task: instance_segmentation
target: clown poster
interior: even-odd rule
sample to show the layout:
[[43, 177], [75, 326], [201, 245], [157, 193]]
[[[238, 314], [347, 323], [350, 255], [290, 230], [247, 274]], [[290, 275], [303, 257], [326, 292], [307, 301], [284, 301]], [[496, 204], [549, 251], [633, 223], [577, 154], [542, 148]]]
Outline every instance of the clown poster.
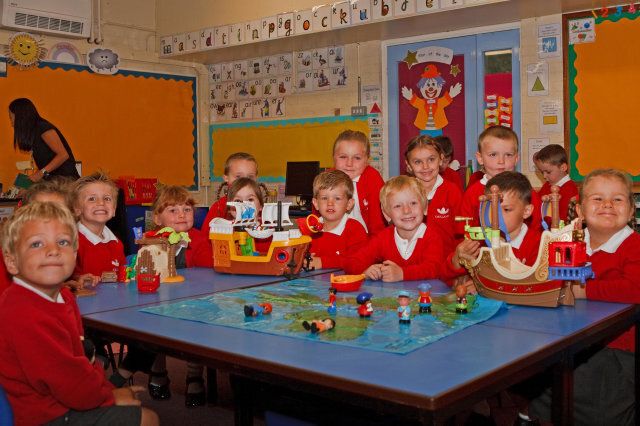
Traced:
[[[410, 139], [421, 134], [428, 135], [433, 137], [443, 135], [450, 137], [456, 151], [464, 152], [465, 134], [464, 63], [464, 55], [454, 55], [450, 49], [435, 47], [428, 47], [414, 52], [408, 51], [405, 60], [398, 63], [399, 129], [399, 143], [400, 157], [401, 159]], [[402, 159], [400, 166], [401, 173], [405, 172], [405, 165]]]

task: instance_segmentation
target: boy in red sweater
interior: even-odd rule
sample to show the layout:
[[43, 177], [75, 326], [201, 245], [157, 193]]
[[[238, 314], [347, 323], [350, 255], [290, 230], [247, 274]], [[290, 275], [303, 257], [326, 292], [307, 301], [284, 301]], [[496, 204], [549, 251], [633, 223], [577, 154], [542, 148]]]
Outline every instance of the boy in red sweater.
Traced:
[[453, 161], [454, 153], [454, 149], [450, 138], [446, 136], [438, 136], [432, 139], [439, 145], [442, 151], [443, 155], [439, 173], [444, 179], [456, 185], [462, 193], [464, 190], [462, 179], [457, 169], [452, 168], [456, 163], [459, 168], [459, 163], [457, 160]]
[[379, 192], [385, 218], [393, 224], [372, 237], [362, 249], [345, 261], [345, 271], [350, 274], [364, 273], [368, 279], [390, 282], [436, 278], [440, 276], [444, 255], [441, 235], [437, 228], [424, 223], [427, 205], [427, 197], [423, 186], [416, 178], [405, 176], [398, 176], [389, 180]]
[[[635, 208], [632, 182], [626, 173], [612, 169], [599, 169], [591, 172], [585, 178], [579, 195], [580, 203], [577, 207], [578, 216], [586, 222], [585, 238], [588, 256], [595, 274], [595, 279], [589, 280], [585, 286], [573, 286], [575, 298], [634, 304], [640, 303], [640, 235], [632, 230], [628, 224], [634, 218]], [[574, 374], [574, 417], [576, 424], [635, 425], [634, 368], [635, 328], [631, 327], [604, 347], [597, 347], [580, 356]], [[546, 391], [532, 402], [530, 410], [533, 415], [546, 419], [550, 419], [550, 390]]]
[[79, 244], [74, 277], [86, 274], [91, 274], [94, 285], [100, 282], [103, 272], [117, 272], [118, 266], [126, 264], [123, 244], [106, 225], [107, 221], [111, 219], [115, 214], [118, 189], [113, 181], [104, 174], [97, 172], [79, 179], [73, 184], [72, 193], [72, 205], [78, 221]]
[[312, 202], [315, 209], [319, 211], [323, 228], [321, 232], [311, 235], [312, 239], [310, 251], [313, 256], [313, 264], [317, 269], [326, 268], [343, 268], [342, 261], [367, 241], [367, 234], [363, 227], [357, 220], [350, 218], [348, 212], [354, 207], [353, 192], [354, 188], [352, 180], [346, 173], [338, 170], [328, 170], [315, 177], [313, 184], [313, 191], [314, 195]]
[[[249, 178], [253, 180], [257, 180], [258, 174], [258, 165], [256, 160], [253, 155], [242, 152], [237, 152], [229, 156], [225, 163], [223, 178], [224, 182], [220, 187], [218, 191], [218, 196], [224, 185], [228, 189], [231, 184], [237, 179], [241, 177]], [[221, 217], [225, 218], [227, 214], [227, 197], [225, 194], [212, 204], [201, 226], [200, 230], [208, 239], [209, 233], [209, 224], [212, 219], [217, 217]]]
[[[73, 217], [67, 209], [51, 202], [36, 203], [18, 209], [3, 230], [3, 250], [7, 268], [14, 277], [14, 282], [0, 297], [0, 384], [6, 392], [13, 410], [16, 425], [63, 424], [99, 424], [158, 425], [157, 415], [146, 408], [142, 408], [134, 393], [142, 389], [137, 387], [116, 389], [105, 379], [102, 367], [99, 363], [91, 363], [84, 352], [82, 322], [74, 297], [63, 284], [73, 271], [78, 243], [78, 236]], [[20, 318], [20, 327], [15, 326], [16, 318]]]
[[365, 228], [369, 235], [373, 235], [383, 229], [386, 225], [380, 206], [380, 190], [384, 184], [379, 172], [368, 164], [370, 153], [370, 144], [367, 136], [360, 131], [346, 130], [339, 134], [334, 143], [333, 150], [334, 168], [344, 172], [352, 179], [354, 186], [354, 206], [349, 216], [359, 221]]
[[568, 207], [572, 199], [578, 197], [578, 187], [570, 178], [568, 174], [568, 161], [566, 151], [562, 146], [556, 144], [552, 144], [545, 147], [534, 155], [534, 161], [538, 170], [544, 178], [545, 182], [538, 192], [540, 197], [551, 194], [551, 185], [557, 185], [560, 189], [559, 193], [561, 197], [559, 201], [559, 218], [568, 224]]

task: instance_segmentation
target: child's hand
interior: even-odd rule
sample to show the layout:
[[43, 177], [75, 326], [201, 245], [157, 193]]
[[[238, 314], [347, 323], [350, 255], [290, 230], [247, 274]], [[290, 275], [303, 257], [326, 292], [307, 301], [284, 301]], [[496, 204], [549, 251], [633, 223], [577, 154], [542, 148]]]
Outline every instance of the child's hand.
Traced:
[[320, 257], [316, 257], [316, 256], [312, 254], [312, 259], [310, 265], [310, 266], [315, 268], [316, 269], [322, 269], [322, 262]]
[[136, 398], [135, 393], [138, 392], [144, 391], [144, 388], [141, 386], [132, 386], [130, 387], [116, 388], [112, 390], [114, 398], [114, 404], [121, 406], [141, 406], [141, 401]]
[[587, 298], [586, 291], [586, 286], [580, 285], [581, 284], [577, 284], [572, 286], [572, 291], [576, 299], [585, 299]]
[[65, 282], [65, 285], [69, 287], [73, 290], [77, 290], [85, 288], [93, 288], [100, 282], [100, 278], [94, 275], [90, 274], [84, 274], [74, 279], [72, 279]]
[[381, 269], [382, 277], [383, 282], [395, 282], [403, 280], [403, 271], [400, 266], [399, 266], [394, 262], [389, 260], [385, 260], [382, 265]]
[[378, 280], [382, 279], [382, 264], [375, 264], [373, 265], [372, 265], [364, 271], [365, 277], [368, 279], [374, 280]]
[[453, 289], [454, 289], [461, 285], [466, 287], [468, 295], [469, 294], [477, 294], [477, 289], [475, 285], [475, 284], [469, 275], [465, 275], [464, 277], [459, 277], [459, 279], [457, 279]]
[[472, 260], [476, 259], [479, 254], [481, 245], [478, 241], [464, 239], [456, 248], [455, 253], [452, 259], [453, 268], [457, 268], [461, 267], [460, 260], [464, 259], [468, 260]]

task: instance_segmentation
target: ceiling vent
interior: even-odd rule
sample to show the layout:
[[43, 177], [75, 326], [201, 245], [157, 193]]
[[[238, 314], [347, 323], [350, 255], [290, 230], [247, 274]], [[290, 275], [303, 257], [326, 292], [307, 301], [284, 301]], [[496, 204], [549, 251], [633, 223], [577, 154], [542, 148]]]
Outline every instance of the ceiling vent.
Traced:
[[2, 7], [1, 23], [3, 27], [29, 32], [53, 34], [63, 36], [86, 38], [90, 37], [91, 23], [91, 0], [0, 0]]

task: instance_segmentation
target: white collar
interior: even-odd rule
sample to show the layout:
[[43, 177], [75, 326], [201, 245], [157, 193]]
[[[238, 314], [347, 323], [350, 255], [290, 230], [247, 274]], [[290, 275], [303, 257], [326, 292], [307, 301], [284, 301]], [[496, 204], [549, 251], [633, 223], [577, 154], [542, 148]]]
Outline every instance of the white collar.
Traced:
[[394, 227], [394, 239], [398, 250], [401, 256], [406, 260], [410, 258], [414, 250], [417, 243], [417, 240], [423, 237], [426, 231], [427, 227], [424, 223], [421, 223], [416, 231], [410, 240], [404, 239], [398, 234], [397, 228]]
[[361, 177], [361, 175], [357, 176], [357, 177], [352, 179], [353, 183], [358, 183]]
[[513, 248], [519, 249], [528, 231], [528, 227], [526, 223], [522, 223], [521, 228], [519, 233], [515, 238], [511, 239], [510, 243]]
[[487, 183], [489, 179], [490, 178], [486, 175], [488, 174], [484, 174], [480, 181], [482, 185], [485, 185], [485, 187]]
[[[333, 229], [329, 231], [324, 231], [326, 232], [334, 234], [338, 236], [341, 236], [344, 231], [346, 227], [346, 224], [349, 218], [349, 213], [345, 213], [341, 219], [339, 224]], [[324, 218], [320, 218], [320, 222], [324, 224]]]
[[15, 276], [13, 278], [14, 285], [15, 284], [22, 287], [36, 294], [50, 302], [59, 303], [65, 303], [62, 296], [59, 291], [56, 299], [54, 299], [42, 291], [35, 288], [23, 280]]
[[83, 235], [93, 244], [103, 243], [107, 243], [111, 241], [118, 241], [117, 237], [113, 233], [107, 226], [104, 227], [103, 232], [103, 238], [93, 232], [83, 224], [80, 222], [78, 222], [78, 231]]
[[561, 187], [570, 180], [570, 176], [567, 174], [555, 184], [556, 186]]
[[603, 251], [609, 253], [615, 253], [621, 244], [634, 232], [629, 226], [626, 226], [620, 230], [613, 235], [603, 244], [597, 249], [595, 251], [591, 249], [590, 238], [590, 234], [588, 228], [585, 231], [584, 240], [586, 244], [587, 250], [587, 254], [590, 256], [595, 253], [599, 251]]
[[435, 195], [436, 191], [437, 191], [438, 187], [442, 185], [444, 181], [444, 179], [438, 174], [436, 178], [436, 181], [433, 187], [427, 196], [428, 201], [429, 200], [432, 200]]

